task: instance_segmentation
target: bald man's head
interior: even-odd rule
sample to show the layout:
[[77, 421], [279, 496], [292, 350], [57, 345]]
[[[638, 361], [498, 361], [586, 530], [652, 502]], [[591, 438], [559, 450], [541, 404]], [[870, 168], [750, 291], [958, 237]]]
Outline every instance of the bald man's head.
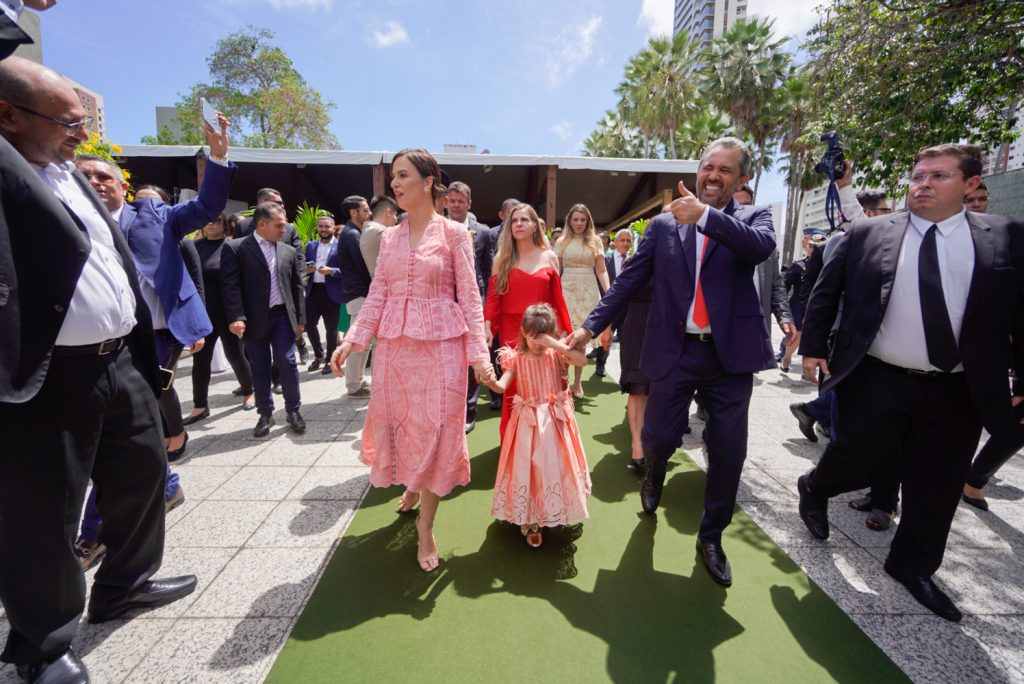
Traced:
[[10, 57], [0, 62], [0, 132], [29, 162], [39, 165], [73, 160], [76, 146], [88, 137], [86, 129], [86, 114], [80, 98], [68, 80], [53, 70], [23, 58]]

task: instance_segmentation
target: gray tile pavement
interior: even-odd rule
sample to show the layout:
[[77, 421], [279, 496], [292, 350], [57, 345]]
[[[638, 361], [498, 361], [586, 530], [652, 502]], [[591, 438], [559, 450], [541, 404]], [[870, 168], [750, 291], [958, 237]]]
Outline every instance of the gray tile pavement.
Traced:
[[[310, 428], [301, 437], [289, 431], [279, 409], [277, 425], [266, 439], [251, 438], [256, 413], [241, 410], [231, 372], [215, 375], [211, 389], [212, 417], [190, 428], [189, 461], [177, 467], [186, 493], [187, 502], [168, 516], [164, 575], [194, 572], [201, 578], [197, 593], [176, 604], [104, 625], [81, 624], [75, 643], [97, 682], [262, 682], [368, 487], [368, 471], [357, 458], [365, 401], [345, 398], [343, 383], [330, 376], [302, 373], [303, 413]], [[966, 613], [958, 626], [929, 614], [881, 570], [892, 532], [876, 533], [863, 526], [864, 515], [848, 508], [852, 493], [831, 502], [832, 537], [825, 543], [811, 538], [797, 516], [796, 477], [817, 462], [825, 443], [811, 444], [799, 433], [787, 405], [814, 397], [814, 389], [793, 374], [771, 371], [756, 377], [750, 417], [749, 454], [739, 495], [740, 507], [916, 682], [1024, 682], [1024, 459], [1012, 460], [988, 489], [992, 512], [984, 514], [964, 506], [958, 511], [939, 581]], [[691, 418], [695, 434], [686, 436], [684, 447], [696, 463], [706, 466], [698, 419]], [[189, 361], [183, 361], [177, 384], [186, 413], [191, 407]], [[0, 684], [16, 681], [12, 667], [0, 668]], [[616, 377], [618, 354], [612, 352], [608, 371]], [[6, 635], [7, 623], [0, 618], [0, 640]]]

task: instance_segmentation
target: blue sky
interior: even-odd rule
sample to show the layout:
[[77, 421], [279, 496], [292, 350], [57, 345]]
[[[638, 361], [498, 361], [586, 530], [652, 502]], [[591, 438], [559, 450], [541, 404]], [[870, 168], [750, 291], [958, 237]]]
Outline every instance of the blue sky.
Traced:
[[[439, 152], [445, 143], [469, 143], [498, 154], [576, 154], [603, 111], [615, 105], [614, 89], [630, 56], [642, 47], [650, 35], [671, 30], [672, 0], [516, 0], [512, 2], [393, 0], [175, 0], [109, 0], [86, 2], [66, 0], [41, 15], [44, 63], [100, 93], [105, 97], [108, 137], [118, 144], [137, 144], [142, 135], [155, 133], [155, 105], [172, 105], [190, 85], [209, 76], [205, 61], [217, 40], [249, 24], [269, 28], [305, 79], [334, 104], [332, 130], [346, 150], [391, 150], [418, 145]], [[795, 2], [780, 10], [777, 2], [750, 0], [751, 13], [776, 14], [779, 28], [789, 35], [803, 30], [814, 20], [810, 10], [817, 0]], [[783, 200], [785, 191], [777, 178], [763, 178], [760, 202]]]

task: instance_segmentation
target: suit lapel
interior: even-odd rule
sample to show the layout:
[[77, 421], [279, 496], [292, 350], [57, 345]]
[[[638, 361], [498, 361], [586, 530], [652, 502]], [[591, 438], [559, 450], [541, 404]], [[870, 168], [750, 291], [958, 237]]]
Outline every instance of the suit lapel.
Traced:
[[892, 228], [882, 235], [882, 249], [880, 270], [881, 278], [881, 288], [880, 292], [881, 310], [885, 312], [893, 287], [899, 254], [906, 231], [909, 225], [910, 213], [906, 212], [895, 216], [891, 222]]
[[967, 218], [975, 251], [974, 266], [963, 321], [961, 327], [961, 336], [965, 329], [980, 300], [984, 297], [985, 288], [993, 271], [995, 260], [995, 239], [990, 226], [981, 218], [967, 211]]

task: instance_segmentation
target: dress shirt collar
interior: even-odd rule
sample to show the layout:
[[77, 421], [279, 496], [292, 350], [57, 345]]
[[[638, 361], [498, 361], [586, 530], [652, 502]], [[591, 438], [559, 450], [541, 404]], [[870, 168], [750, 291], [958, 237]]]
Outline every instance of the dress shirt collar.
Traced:
[[42, 177], [56, 180], [70, 181], [72, 172], [74, 169], [72, 162], [68, 161], [60, 164], [50, 163], [43, 165], [34, 165]]
[[927, 220], [913, 213], [910, 214], [910, 222], [922, 237], [925, 235], [932, 225], [937, 225], [939, 231], [945, 239], [955, 230], [966, 223], [966, 209], [961, 211], [940, 222], [936, 223]]
[[264, 244], [269, 244], [276, 253], [276, 243], [271, 242], [263, 238], [258, 233], [254, 231], [253, 234], [257, 242], [258, 246], [262, 249]]
[[120, 224], [120, 218], [123, 212], [124, 208], [124, 203], [116, 209], [111, 212], [111, 214], [115, 222], [116, 223]]
[[336, 241], [336, 237], [332, 235], [327, 242], [324, 242], [323, 239], [318, 239], [318, 244], [331, 245]]
[[23, 10], [24, 5], [22, 0], [0, 0], [0, 10], [5, 14], [13, 21], [17, 23], [19, 17]]

